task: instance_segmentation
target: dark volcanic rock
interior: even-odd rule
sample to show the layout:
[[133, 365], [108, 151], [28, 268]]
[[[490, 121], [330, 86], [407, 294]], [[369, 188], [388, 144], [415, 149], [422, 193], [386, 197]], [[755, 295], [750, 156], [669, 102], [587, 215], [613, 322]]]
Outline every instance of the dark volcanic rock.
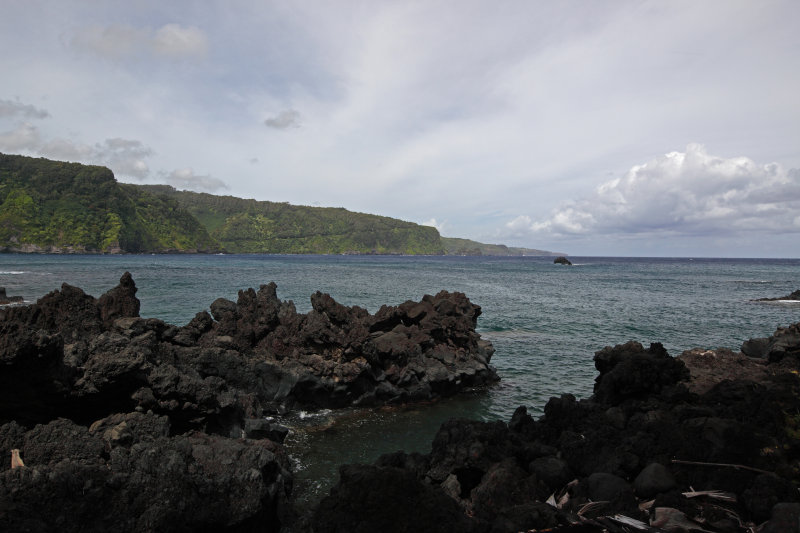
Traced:
[[489, 362], [494, 349], [474, 331], [480, 309], [462, 294], [444, 292], [395, 307], [384, 306], [376, 315], [336, 303], [328, 294], [313, 294], [311, 313], [299, 315], [291, 302], [278, 301], [274, 283], [239, 293], [238, 303], [220, 298], [211, 304], [211, 314], [202, 312], [180, 329], [157, 320], [139, 318], [139, 304], [133, 279], [126, 272], [117, 287], [96, 299], [67, 284], [30, 306], [0, 310], [0, 361], [5, 365], [0, 380], [0, 421], [43, 422], [62, 416], [85, 424], [110, 412], [126, 412], [138, 408], [170, 416], [174, 432], [195, 429], [237, 436], [245, 418], [258, 418], [265, 412], [283, 411], [297, 404], [312, 407], [335, 407], [426, 400], [494, 382], [498, 377]]
[[7, 296], [5, 287], [0, 287], [0, 305], [3, 305], [13, 303], [19, 303], [23, 302], [23, 297], [19, 296]]
[[[547, 403], [544, 416], [536, 420], [521, 406], [508, 423], [453, 420], [444, 423], [433, 441], [431, 453], [423, 456], [397, 453], [379, 460], [416, 477], [420, 485], [406, 481], [406, 490], [414, 491], [414, 498], [431, 497], [437, 490], [459, 506], [470, 522], [453, 530], [504, 531], [687, 531], [738, 532], [753, 531], [764, 521], [762, 531], [796, 531], [800, 494], [797, 490], [800, 467], [800, 394], [799, 361], [789, 356], [770, 364], [725, 351], [693, 351], [685, 360], [672, 359], [658, 343], [646, 349], [636, 342], [598, 351], [595, 361], [599, 374], [594, 396], [580, 401], [568, 393]], [[324, 508], [357, 509], [363, 494], [352, 492], [353, 479], [344, 479], [325, 501]], [[415, 530], [418, 524], [415, 513], [391, 512], [381, 517], [371, 510], [373, 524], [392, 518], [392, 531]], [[793, 336], [798, 324], [778, 330], [768, 341], [792, 355], [800, 346]], [[370, 487], [389, 487], [400, 474], [372, 467]], [[323, 515], [330, 530], [344, 530], [350, 523], [341, 515], [328, 513]], [[695, 364], [716, 365], [716, 381], [709, 383], [707, 374], [685, 366]], [[623, 525], [625, 517], [656, 526], [648, 529]], [[689, 379], [705, 380], [698, 394]], [[753, 365], [767, 370], [752, 374]]]
[[0, 439], [5, 449], [20, 448], [26, 467], [11, 470], [4, 459], [0, 468], [0, 528], [4, 531], [189, 531], [201, 529], [277, 531], [292, 519], [288, 499], [291, 486], [288, 460], [279, 447], [269, 441], [237, 440], [197, 433], [170, 437], [167, 417], [133, 413], [116, 415], [95, 422], [90, 429], [62, 419], [24, 431], [13, 422], [0, 427]]
[[342, 533], [405, 532], [409, 531], [447, 533], [455, 531], [467, 533], [478, 530], [455, 501], [440, 491], [418, 479], [413, 473], [398, 468], [357, 465], [349, 465], [341, 468], [339, 482], [329, 497], [323, 499], [313, 517], [313, 532], [318, 533]]
[[135, 296], [137, 289], [130, 273], [126, 271], [121, 278], [118, 286], [103, 294], [97, 301], [97, 305], [104, 328], [109, 329], [117, 318], [132, 317], [139, 317], [140, 302]]
[[785, 301], [789, 300], [796, 301], [800, 301], [800, 290], [797, 290], [786, 296], [774, 298], [762, 298], [754, 300], [755, 301], [767, 302], [770, 301]]
[[659, 391], [689, 377], [689, 372], [681, 362], [669, 356], [660, 343], [654, 343], [646, 350], [638, 342], [629, 342], [612, 348], [608, 346], [595, 354], [595, 365], [600, 374], [596, 379], [594, 390], [594, 397], [598, 402], [613, 405], [618, 404], [628, 398], [640, 398]]
[[554, 264], [568, 265], [572, 265], [572, 264], [567, 258], [563, 256], [559, 256], [554, 260]]
[[[345, 307], [321, 292], [311, 296], [312, 312], [299, 315], [292, 302], [279, 301], [274, 283], [240, 292], [237, 302], [219, 298], [182, 328], [139, 317], [138, 291], [129, 273], [123, 274], [119, 285], [97, 299], [66, 283], [31, 306], [0, 308], [0, 447], [19, 450], [26, 466], [12, 469], [7, 459], [0, 470], [0, 530], [63, 531], [279, 531], [294, 520], [289, 501], [292, 483], [288, 462], [280, 444], [289, 430], [265, 419], [265, 413], [282, 412], [295, 406], [328, 407], [377, 404], [434, 398], [494, 382], [498, 377], [489, 362], [494, 349], [474, 331], [481, 308], [459, 293], [444, 292], [393, 307], [385, 306], [374, 316], [357, 307]], [[459, 505], [443, 494], [415, 502], [418, 511], [469, 525], [467, 518], [458, 516]], [[398, 469], [398, 491], [421, 482]]]

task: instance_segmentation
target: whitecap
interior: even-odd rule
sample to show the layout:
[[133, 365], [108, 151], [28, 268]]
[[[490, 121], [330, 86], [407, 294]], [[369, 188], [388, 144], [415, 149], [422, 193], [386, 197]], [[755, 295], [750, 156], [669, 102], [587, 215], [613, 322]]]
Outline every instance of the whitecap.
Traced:
[[19, 275], [29, 273], [26, 271], [0, 271], [0, 275]]

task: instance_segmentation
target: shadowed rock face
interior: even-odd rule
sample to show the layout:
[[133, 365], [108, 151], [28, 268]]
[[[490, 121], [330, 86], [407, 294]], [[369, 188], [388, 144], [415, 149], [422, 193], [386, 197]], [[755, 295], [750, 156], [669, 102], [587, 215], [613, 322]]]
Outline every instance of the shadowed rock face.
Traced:
[[[314, 530], [345, 531], [351, 525], [341, 510], [359, 508], [364, 500], [361, 484], [386, 487], [370, 498], [389, 509], [404, 497], [399, 488], [397, 469], [415, 477], [428, 493], [434, 489], [458, 504], [470, 521], [457, 527], [459, 531], [511, 532], [535, 530], [560, 531], [633, 531], [612, 518], [617, 514], [660, 526], [646, 531], [694, 530], [743, 533], [768, 520], [764, 531], [798, 531], [800, 444], [798, 437], [800, 402], [800, 342], [792, 334], [800, 324], [779, 329], [768, 342], [785, 347], [781, 360], [752, 362], [764, 366], [765, 371], [757, 374], [740, 362], [745, 356], [725, 350], [686, 353], [672, 359], [659, 343], [646, 348], [635, 342], [602, 349], [594, 355], [598, 374], [593, 397], [581, 401], [567, 393], [546, 403], [544, 416], [535, 419], [521, 406], [508, 423], [452, 420], [442, 424], [428, 455], [398, 453], [382, 456], [371, 469], [342, 468], [341, 479], [310, 520]], [[407, 531], [416, 529], [416, 518], [413, 512], [399, 512], [383, 531]], [[735, 501], [683, 496], [691, 490], [712, 490], [730, 493]], [[450, 520], [452, 503], [433, 510], [433, 522]], [[365, 512], [361, 526], [365, 531], [388, 516]], [[717, 371], [713, 382], [706, 366], [715, 364]], [[702, 387], [694, 387], [694, 379], [703, 380]], [[692, 365], [703, 365], [700, 373]], [[545, 503], [552, 494], [552, 506]], [[651, 502], [643, 511], [639, 506]]]

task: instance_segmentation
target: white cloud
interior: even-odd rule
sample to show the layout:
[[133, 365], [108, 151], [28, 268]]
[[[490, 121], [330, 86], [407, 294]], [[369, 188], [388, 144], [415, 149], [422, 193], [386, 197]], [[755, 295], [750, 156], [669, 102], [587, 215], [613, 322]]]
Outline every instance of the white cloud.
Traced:
[[118, 60], [150, 52], [153, 56], [179, 59], [205, 56], [208, 50], [208, 38], [202, 30], [193, 26], [183, 26], [179, 24], [169, 23], [157, 29], [147, 28], [139, 28], [124, 24], [98, 25], [83, 28], [73, 37], [71, 44], [77, 49], [90, 52], [107, 59]]
[[195, 174], [192, 168], [175, 169], [164, 177], [166, 182], [177, 189], [184, 190], [199, 190], [213, 192], [222, 189], [228, 189], [227, 185], [222, 181], [209, 175], [199, 175]]
[[4, 100], [0, 99], [0, 118], [9, 117], [20, 117], [34, 119], [41, 119], [49, 117], [51, 115], [45, 110], [41, 109], [29, 104], [23, 104], [18, 101]]
[[439, 233], [442, 234], [446, 226], [446, 221], [438, 222], [436, 218], [432, 218], [420, 224], [424, 226], [428, 226], [436, 228]]
[[264, 122], [265, 125], [271, 128], [284, 130], [291, 128], [296, 128], [300, 127], [300, 113], [292, 109], [285, 110], [272, 117], [267, 118]]
[[581, 235], [672, 236], [702, 237], [711, 235], [732, 236], [754, 232], [781, 233], [798, 233], [797, 214], [800, 210], [800, 172], [796, 169], [787, 170], [775, 163], [759, 165], [748, 157], [724, 158], [710, 155], [702, 145], [690, 144], [684, 152], [672, 152], [632, 168], [623, 176], [603, 183], [592, 194], [556, 208], [547, 219], [534, 221], [529, 215], [520, 215], [505, 225], [506, 234], [517, 238], [536, 236], [560, 237]]

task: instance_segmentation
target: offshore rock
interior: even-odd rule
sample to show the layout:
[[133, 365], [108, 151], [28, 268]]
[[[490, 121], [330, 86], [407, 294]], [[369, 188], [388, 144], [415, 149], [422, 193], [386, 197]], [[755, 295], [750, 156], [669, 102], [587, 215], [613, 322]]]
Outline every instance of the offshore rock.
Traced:
[[[692, 350], [672, 359], [659, 343], [647, 349], [634, 342], [597, 351], [594, 362], [599, 373], [593, 396], [582, 401], [567, 393], [546, 403], [544, 416], [535, 419], [521, 406], [508, 423], [453, 420], [443, 423], [427, 455], [396, 453], [382, 457], [370, 471], [370, 486], [387, 488], [401, 475], [385, 467], [403, 470], [421, 485], [406, 484], [416, 497], [436, 491], [458, 504], [469, 521], [454, 530], [495, 532], [540, 531], [692, 531], [731, 532], [762, 531], [797, 531], [800, 473], [800, 340], [794, 335], [800, 324], [778, 329], [768, 340], [771, 346], [782, 346], [783, 357], [758, 360], [726, 350]], [[356, 509], [362, 496], [352, 476], [344, 475], [315, 514], [316, 523], [325, 523], [328, 531], [341, 531], [350, 523], [336, 510]], [[393, 531], [415, 530], [418, 522], [413, 512], [392, 513], [388, 502], [383, 515], [373, 510], [359, 527], [377, 530], [391, 515]], [[636, 527], [624, 525], [628, 518], [642, 523]]]
[[788, 295], [782, 297], [764, 298], [760, 298], [753, 301], [763, 302], [778, 301], [800, 301], [800, 290], [796, 290]]

